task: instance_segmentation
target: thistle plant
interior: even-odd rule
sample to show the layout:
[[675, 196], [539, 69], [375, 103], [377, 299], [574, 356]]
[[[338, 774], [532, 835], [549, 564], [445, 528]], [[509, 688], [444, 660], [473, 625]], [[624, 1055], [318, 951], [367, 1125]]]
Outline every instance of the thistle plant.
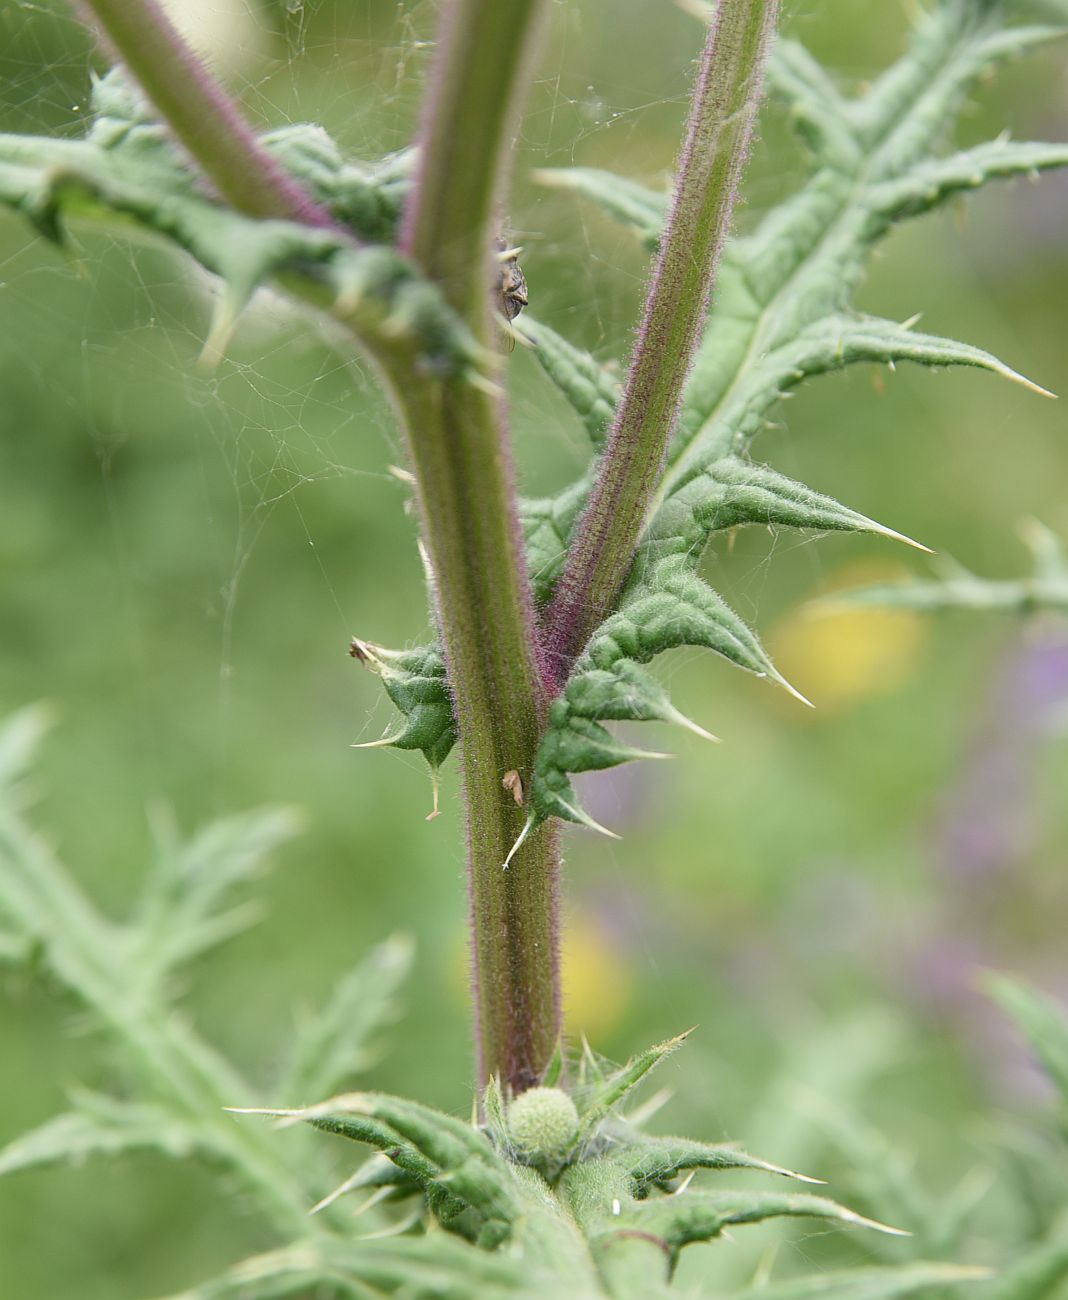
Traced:
[[[872, 250], [894, 226], [991, 181], [1065, 166], [1068, 145], [992, 140], [957, 151], [944, 144], [977, 79], [1063, 33], [995, 0], [942, 0], [918, 15], [908, 52], [854, 99], [798, 44], [776, 38], [777, 0], [723, 0], [711, 9], [670, 194], [591, 168], [549, 172], [541, 180], [576, 192], [631, 228], [654, 262], [624, 380], [526, 311], [506, 220], [511, 147], [550, 6], [543, 0], [449, 0], [417, 138], [410, 150], [372, 164], [348, 161], [317, 127], [256, 135], [152, 0], [84, 0], [84, 12], [116, 67], [95, 84], [93, 121], [83, 139], [0, 136], [0, 198], [58, 244], [70, 220], [129, 225], [167, 240], [218, 278], [218, 296], [202, 359], [217, 364], [257, 288], [268, 284], [326, 319], [342, 353], [369, 356], [391, 400], [406, 450], [437, 640], [421, 647], [385, 650], [361, 627], [350, 652], [380, 678], [401, 718], [379, 745], [421, 752], [434, 773], [458, 747], [465, 804], [478, 1097], [469, 1122], [381, 1092], [342, 1092], [389, 1011], [408, 956], [398, 940], [370, 954], [293, 1047], [287, 1073], [259, 1090], [172, 1013], [175, 970], [246, 923], [228, 900], [290, 826], [276, 813], [215, 825], [187, 846], [160, 827], [158, 863], [140, 905], [121, 927], [105, 920], [27, 824], [16, 794], [42, 720], [21, 714], [0, 738], [0, 907], [3, 957], [45, 965], [127, 1049], [132, 1097], [77, 1094], [70, 1111], [0, 1153], [0, 1171], [147, 1146], [220, 1163], [256, 1202], [280, 1245], [187, 1293], [192, 1297], [327, 1295], [652, 1297], [667, 1291], [683, 1247], [769, 1217], [816, 1217], [895, 1238], [926, 1226], [919, 1192], [886, 1202], [920, 1222], [890, 1223], [794, 1185], [819, 1181], [734, 1147], [652, 1135], [631, 1091], [683, 1041], [672, 1037], [616, 1068], [568, 1049], [561, 1022], [559, 837], [566, 822], [613, 834], [582, 807], [572, 777], [645, 757], [609, 724], [658, 721], [710, 734], [680, 713], [647, 665], [677, 646], [702, 647], [794, 694], [753, 631], [701, 575], [700, 558], [720, 535], [746, 525], [879, 534], [892, 543], [910, 539], [754, 460], [750, 446], [782, 398], [804, 380], [857, 362], [971, 366], [1045, 392], [984, 350], [858, 311], [851, 302]], [[915, 1263], [870, 1247], [871, 1266], [766, 1285], [764, 1298], [940, 1296], [955, 1283], [996, 1300], [1038, 1300], [1068, 1274], [1068, 1237], [1022, 1243], [998, 1278], [955, 1258], [961, 1228], [922, 1237], [942, 1259]], [[549, 499], [518, 498], [506, 415], [505, 368], [513, 345], [529, 346], [590, 437], [588, 470]], [[765, 85], [787, 108], [810, 158], [806, 182], [744, 238], [728, 238]], [[1054, 1010], [1024, 986], [1002, 983], [997, 993], [1030, 1032], [1063, 1093], [1066, 1029]], [[338, 1188], [325, 1187], [319, 1133], [339, 1135], [376, 1151]], [[346, 1207], [355, 1193], [392, 1237], [354, 1231]], [[1041, 573], [1043, 600], [1064, 603], [1064, 562]], [[303, 1134], [295, 1146], [262, 1122], [264, 1114]], [[770, 1176], [768, 1188], [735, 1186], [740, 1174]], [[700, 1170], [717, 1174], [706, 1191], [689, 1185]]]

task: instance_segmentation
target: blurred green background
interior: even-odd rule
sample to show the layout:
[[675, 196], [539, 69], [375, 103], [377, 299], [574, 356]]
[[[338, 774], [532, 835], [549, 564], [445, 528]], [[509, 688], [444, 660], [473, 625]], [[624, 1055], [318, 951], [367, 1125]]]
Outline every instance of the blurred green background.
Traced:
[[[300, 1006], [317, 1002], [361, 951], [397, 929], [414, 934], [419, 952], [405, 1017], [367, 1081], [467, 1114], [471, 1101], [459, 809], [454, 774], [446, 776], [442, 817], [428, 823], [429, 777], [412, 756], [349, 748], [385, 732], [391, 707], [345, 653], [350, 635], [401, 646], [427, 634], [420, 568], [403, 489], [387, 470], [402, 455], [368, 370], [340, 361], [306, 321], [269, 299], [249, 313], [217, 374], [195, 370], [211, 299], [205, 280], [169, 253], [85, 229], [63, 255], [7, 214], [0, 221], [0, 705], [49, 700], [59, 722], [37, 775], [37, 821], [94, 896], [120, 914], [146, 870], [148, 808], [165, 800], [186, 827], [264, 802], [298, 806], [307, 827], [260, 886], [266, 920], [199, 966], [188, 997], [199, 1025], [257, 1076], [269, 1072]], [[926, 569], [922, 557], [874, 540], [750, 532], [708, 558], [715, 584], [756, 626], [815, 712], [701, 654], [664, 663], [676, 702], [726, 743], [663, 736], [680, 760], [604, 776], [586, 790], [594, 814], [625, 832], [622, 843], [566, 836], [570, 1026], [614, 1058], [697, 1022], [701, 1029], [660, 1080], [677, 1092], [663, 1123], [709, 1138], [738, 1137], [767, 1158], [838, 1172], [795, 1098], [817, 1094], [857, 1108], [947, 1188], [975, 1164], [974, 1138], [992, 1111], [1030, 1104], [1042, 1091], [1019, 1046], [974, 989], [974, 971], [989, 966], [1020, 971], [1066, 993], [1068, 628], [957, 616], [922, 622], [908, 615], [812, 616], [805, 602], [850, 580]], [[978, 372], [856, 371], [805, 388], [755, 448], [758, 457], [988, 575], [1015, 575], [1027, 563], [1015, 529], [1029, 515], [1068, 535], [1068, 449], [1063, 408]], [[635, 241], [576, 200], [533, 183], [534, 168], [582, 163], [657, 182], [670, 170], [700, 27], [666, 0], [561, 0], [522, 130], [510, 222], [531, 290], [531, 312], [605, 359], [625, 357], [647, 263]], [[271, 1240], [205, 1172], [147, 1158], [18, 1176], [0, 1184], [0, 1290], [4, 1295], [119, 1300], [181, 1287]], [[861, 306], [987, 347], [1050, 389], [1067, 392], [1068, 176], [1000, 188], [894, 235], [860, 294]], [[321, 121], [352, 156], [370, 159], [409, 141], [437, 6], [388, 0], [315, 0], [229, 9], [219, 0], [200, 13], [201, 34], [257, 122]], [[62, 1108], [65, 1086], [105, 1080], [108, 1067], [63, 1000], [15, 973], [0, 1004], [0, 1143]], [[95, 56], [68, 9], [15, 1], [0, 10], [0, 130], [78, 133]], [[787, 2], [787, 26], [855, 88], [900, 50], [909, 6], [877, 0]], [[1066, 137], [1068, 92], [1062, 49], [1008, 68], [966, 114], [963, 136]], [[560, 486], [584, 459], [582, 432], [522, 348], [510, 360], [514, 431], [527, 490]], [[739, 222], [744, 229], [804, 175], [804, 157], [774, 109], [767, 111]]]

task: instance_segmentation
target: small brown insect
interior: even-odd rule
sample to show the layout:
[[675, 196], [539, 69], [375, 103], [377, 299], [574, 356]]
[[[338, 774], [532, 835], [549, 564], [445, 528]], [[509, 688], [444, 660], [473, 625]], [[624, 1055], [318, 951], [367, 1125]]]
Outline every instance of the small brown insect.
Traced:
[[502, 785], [505, 790], [511, 793], [516, 804], [522, 808], [524, 801], [524, 790], [520, 775], [517, 770], [513, 769], [505, 773], [502, 779]]
[[499, 271], [497, 290], [497, 299], [499, 310], [507, 321], [513, 321], [528, 303], [528, 294], [526, 281], [517, 259], [521, 249], [509, 246], [503, 238], [498, 237], [495, 242]]

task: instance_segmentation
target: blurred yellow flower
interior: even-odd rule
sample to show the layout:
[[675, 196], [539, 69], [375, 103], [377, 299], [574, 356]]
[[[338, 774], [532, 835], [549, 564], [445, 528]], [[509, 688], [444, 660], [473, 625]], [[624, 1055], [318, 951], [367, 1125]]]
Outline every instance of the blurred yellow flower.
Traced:
[[572, 914], [565, 924], [563, 939], [563, 991], [565, 1027], [570, 1038], [583, 1034], [594, 1043], [608, 1035], [619, 1023], [629, 1004], [633, 983], [631, 969], [593, 916], [588, 913]]
[[[824, 605], [806, 601], [781, 619], [769, 638], [772, 656], [781, 672], [813, 701], [818, 712], [843, 709], [866, 697], [895, 689], [914, 672], [927, 632], [927, 620], [913, 611]], [[837, 569], [825, 586], [823, 595], [871, 583], [896, 580], [909, 575], [902, 566], [876, 562], [865, 562]]]

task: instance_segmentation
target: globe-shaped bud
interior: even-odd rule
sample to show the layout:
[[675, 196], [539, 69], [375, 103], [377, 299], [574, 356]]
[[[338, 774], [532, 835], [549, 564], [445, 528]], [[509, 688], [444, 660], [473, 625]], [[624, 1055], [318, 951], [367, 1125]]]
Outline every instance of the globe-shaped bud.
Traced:
[[518, 1154], [532, 1161], [555, 1158], [562, 1154], [575, 1136], [578, 1126], [578, 1114], [572, 1098], [560, 1089], [545, 1087], [534, 1087], [523, 1093], [512, 1102], [507, 1111], [508, 1136]]

